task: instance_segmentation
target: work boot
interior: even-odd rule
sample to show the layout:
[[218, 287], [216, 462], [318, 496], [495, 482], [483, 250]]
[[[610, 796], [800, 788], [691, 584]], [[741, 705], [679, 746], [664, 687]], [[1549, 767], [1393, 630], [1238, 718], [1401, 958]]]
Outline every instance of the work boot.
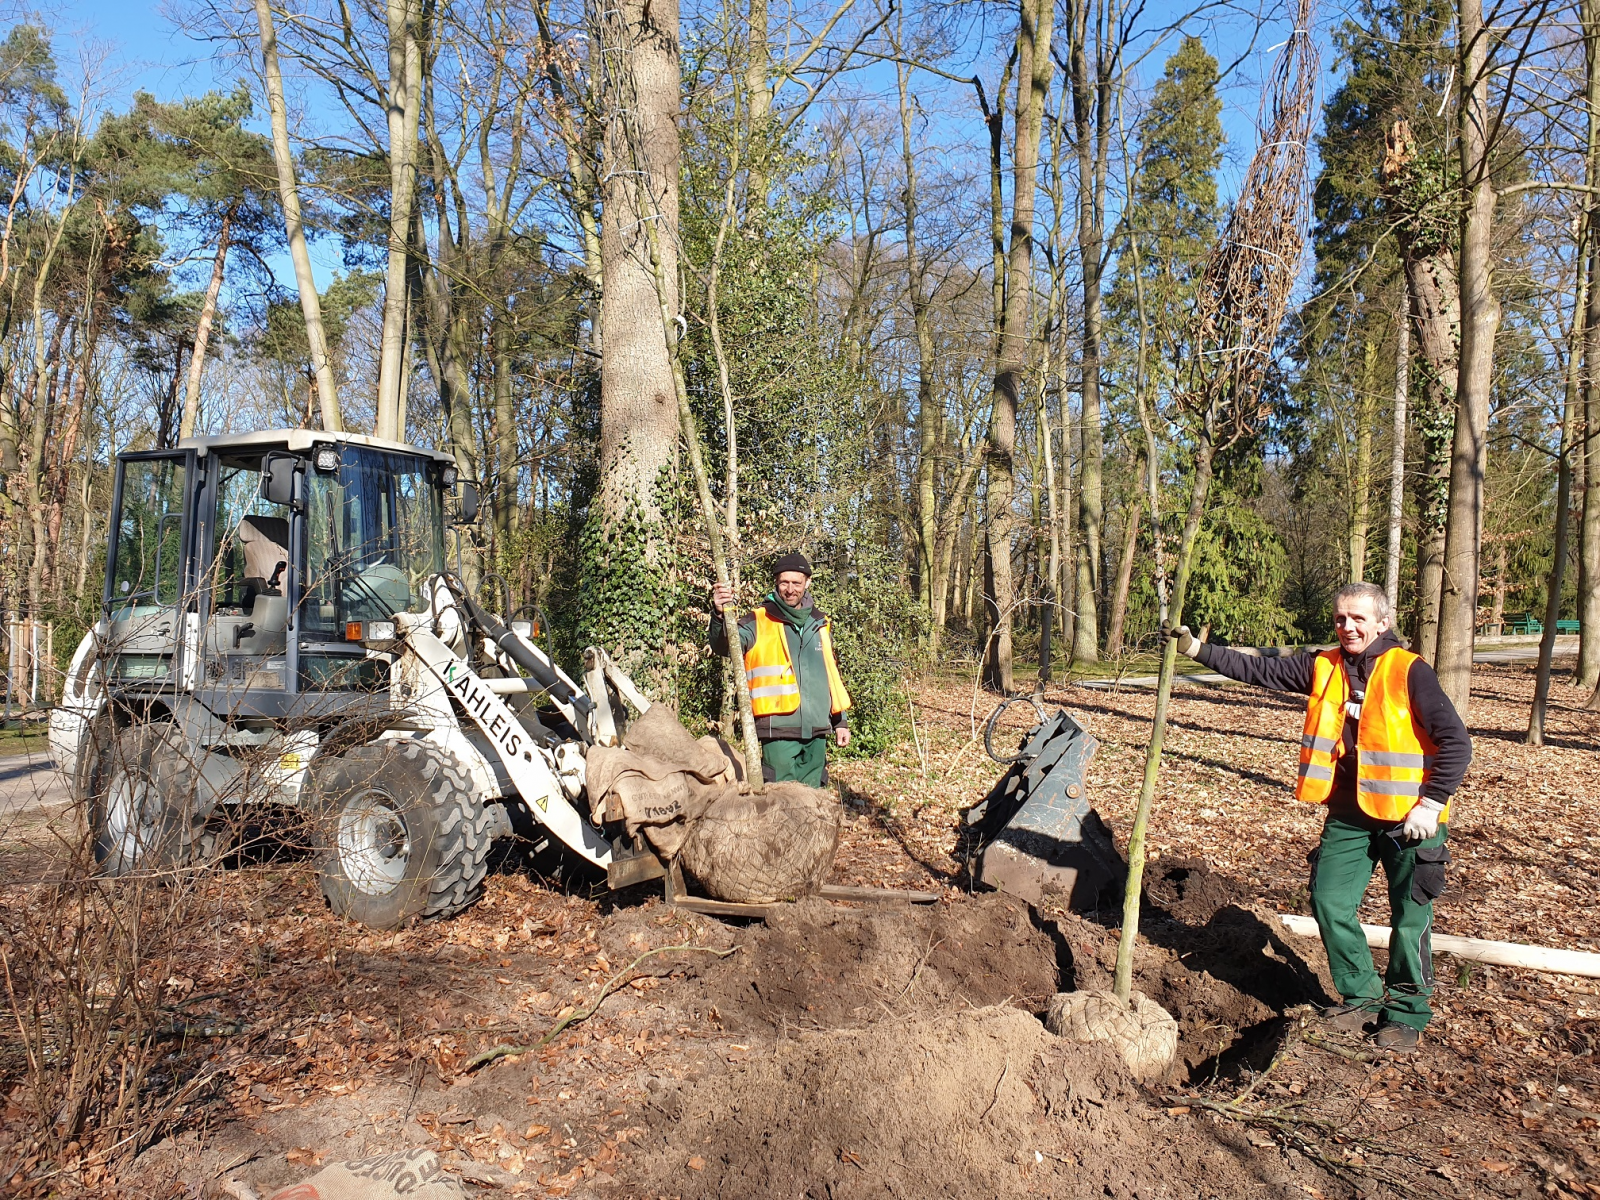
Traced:
[[1378, 1048], [1397, 1053], [1412, 1053], [1417, 1050], [1420, 1042], [1420, 1030], [1412, 1026], [1393, 1021], [1384, 1021], [1374, 1033], [1374, 1042]]
[[1337, 1005], [1321, 1007], [1318, 1014], [1322, 1022], [1330, 1028], [1342, 1031], [1360, 1033], [1376, 1019], [1375, 1011], [1363, 1003], [1345, 1003]]

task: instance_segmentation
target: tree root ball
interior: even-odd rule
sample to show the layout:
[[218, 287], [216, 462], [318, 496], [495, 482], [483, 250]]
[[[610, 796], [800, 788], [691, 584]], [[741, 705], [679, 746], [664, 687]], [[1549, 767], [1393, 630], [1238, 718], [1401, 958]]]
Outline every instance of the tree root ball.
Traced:
[[730, 787], [712, 803], [693, 826], [680, 851], [679, 860], [712, 898], [731, 902], [770, 903], [815, 892], [831, 872], [842, 820], [842, 808], [834, 792], [791, 782], [768, 784], [760, 795]]
[[1136, 990], [1126, 1004], [1110, 991], [1077, 991], [1057, 994], [1051, 1002], [1045, 1017], [1046, 1028], [1054, 1034], [1082, 1043], [1105, 1042], [1120, 1054], [1135, 1077], [1141, 1080], [1154, 1080], [1164, 1075], [1176, 1059], [1178, 1043], [1178, 1023], [1163, 1008]]

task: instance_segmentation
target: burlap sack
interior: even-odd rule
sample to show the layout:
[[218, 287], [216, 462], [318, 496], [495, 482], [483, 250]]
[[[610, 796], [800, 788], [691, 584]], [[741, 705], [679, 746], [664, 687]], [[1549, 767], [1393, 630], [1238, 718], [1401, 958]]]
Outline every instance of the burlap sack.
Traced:
[[678, 856], [680, 861], [711, 897], [731, 902], [768, 903], [813, 892], [831, 872], [842, 819], [842, 808], [834, 792], [791, 782], [768, 784], [762, 794], [741, 793], [736, 785], [725, 788], [688, 832]]
[[586, 753], [586, 786], [594, 822], [623, 821], [630, 837], [643, 831], [657, 851], [669, 858], [677, 853], [690, 827], [736, 775], [733, 765], [713, 737], [693, 738], [666, 705], [654, 705], [628, 728], [623, 747], [593, 747]]
[[624, 747], [633, 752], [670, 763], [706, 782], [719, 781], [730, 767], [715, 738], [707, 736], [697, 739], [684, 728], [670, 708], [658, 702], [628, 726], [623, 738]]
[[1047, 1011], [1044, 1023], [1051, 1033], [1082, 1043], [1106, 1042], [1121, 1055], [1136, 1078], [1151, 1081], [1164, 1075], [1177, 1056], [1178, 1026], [1174, 1018], [1158, 1005], [1137, 991], [1131, 992], [1129, 1002], [1125, 1004], [1113, 993], [1098, 991], [1079, 991], [1055, 995]]
[[437, 1153], [424, 1149], [412, 1149], [377, 1158], [333, 1163], [300, 1183], [272, 1193], [267, 1200], [432, 1200], [466, 1200], [467, 1193], [456, 1179], [444, 1174]]

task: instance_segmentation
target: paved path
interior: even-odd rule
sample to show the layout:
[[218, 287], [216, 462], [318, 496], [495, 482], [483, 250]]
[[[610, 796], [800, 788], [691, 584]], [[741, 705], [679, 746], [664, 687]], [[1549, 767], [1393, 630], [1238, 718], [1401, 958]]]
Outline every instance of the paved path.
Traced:
[[[1536, 636], [1483, 644], [1487, 647], [1474, 653], [1474, 663], [1501, 663], [1538, 660], [1539, 640]], [[1077, 686], [1101, 690], [1111, 690], [1117, 687], [1155, 687], [1158, 681], [1157, 675], [1125, 676], [1120, 679], [1109, 678], [1079, 679], [1074, 681]], [[1227, 677], [1213, 672], [1196, 672], [1176, 675], [1175, 684], [1192, 683], [1209, 685], [1231, 683]], [[1570, 655], [1576, 652], [1578, 644], [1577, 636], [1558, 636], [1554, 648], [1555, 655]]]
[[0, 758], [0, 820], [10, 814], [40, 805], [64, 804], [69, 798], [67, 789], [48, 753], [40, 753]]

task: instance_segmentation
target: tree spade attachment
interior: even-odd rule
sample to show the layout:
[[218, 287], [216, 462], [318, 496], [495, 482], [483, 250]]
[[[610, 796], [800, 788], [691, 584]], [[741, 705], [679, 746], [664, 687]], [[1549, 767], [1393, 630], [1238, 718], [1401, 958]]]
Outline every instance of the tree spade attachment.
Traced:
[[[985, 798], [963, 815], [964, 854], [977, 881], [1036, 904], [1052, 894], [1077, 909], [1092, 909], [1103, 890], [1122, 879], [1126, 869], [1106, 826], [1088, 801], [1086, 771], [1100, 743], [1062, 708], [1047, 717], [1036, 700], [1024, 698], [1004, 701], [986, 722], [984, 738], [990, 756], [1010, 767]], [[998, 754], [993, 744], [996, 721], [1009, 706], [1032, 703], [1040, 719], [1023, 737], [1015, 755]]]

